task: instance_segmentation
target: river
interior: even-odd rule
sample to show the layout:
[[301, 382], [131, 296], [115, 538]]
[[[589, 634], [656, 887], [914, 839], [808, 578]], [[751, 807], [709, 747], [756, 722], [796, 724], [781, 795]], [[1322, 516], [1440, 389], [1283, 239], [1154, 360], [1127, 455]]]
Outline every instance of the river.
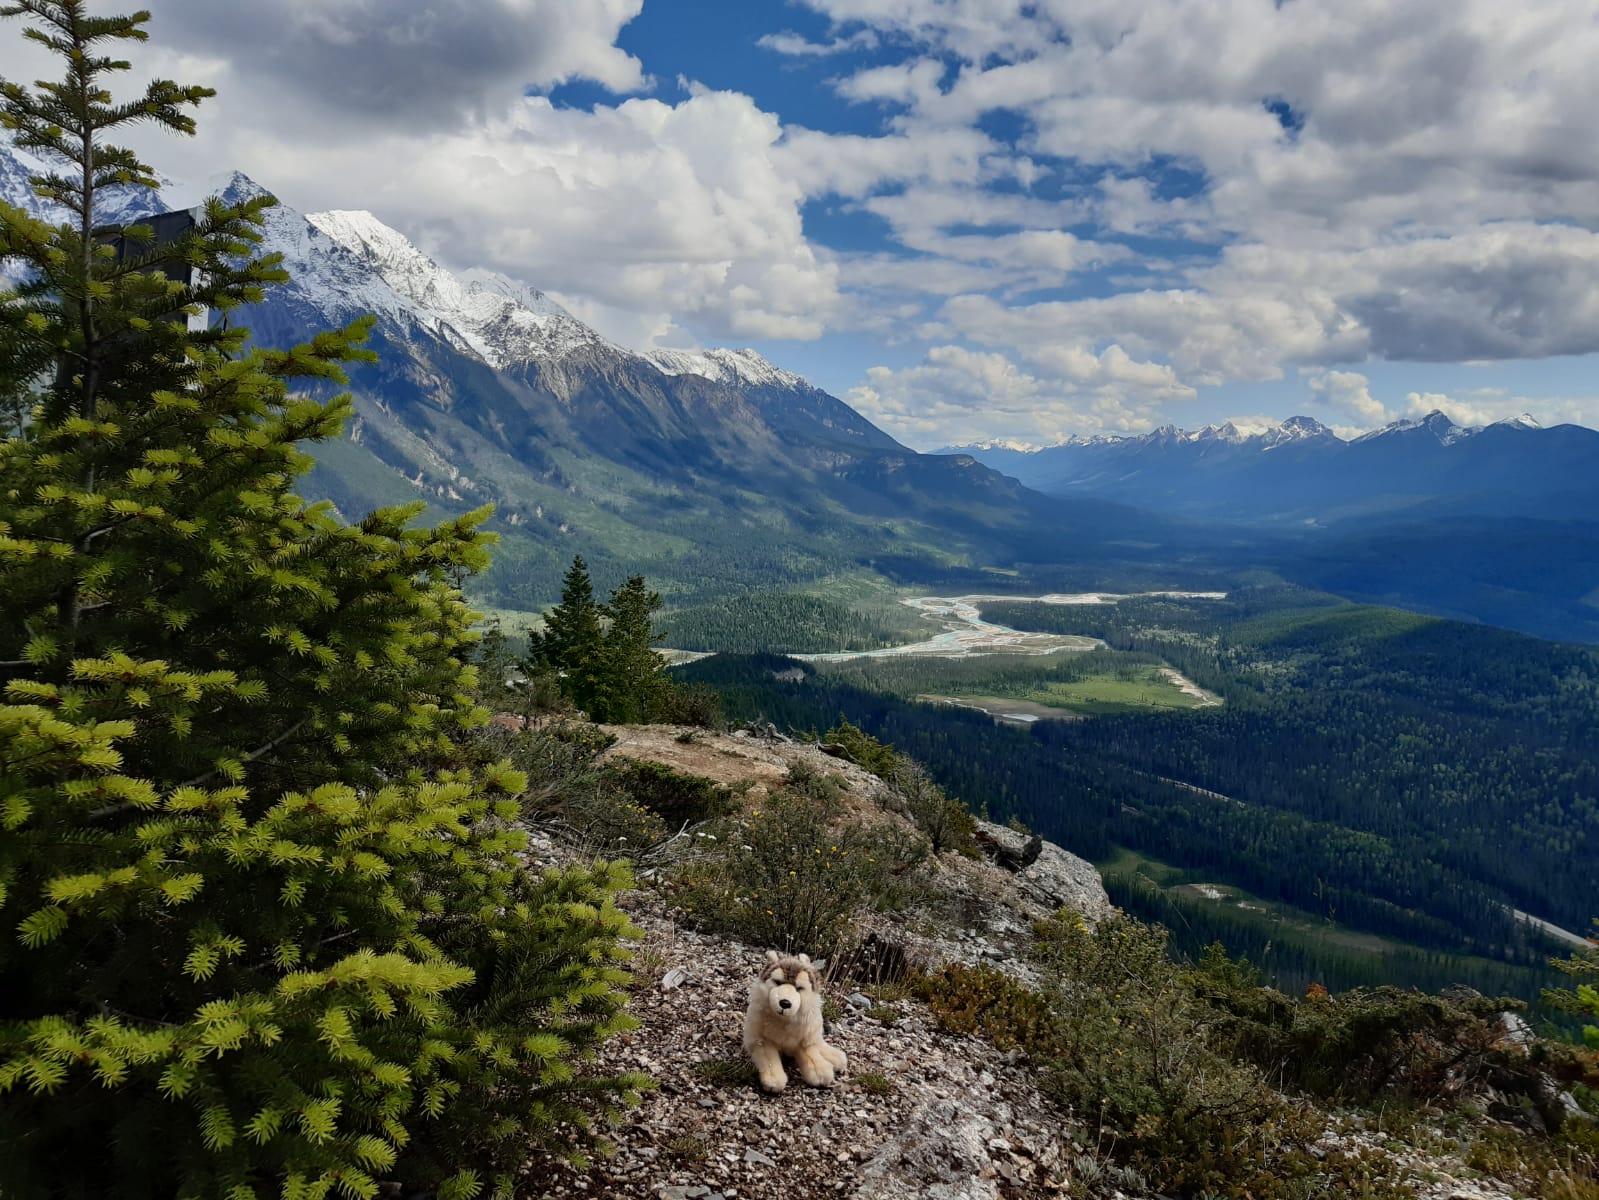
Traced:
[[955, 597], [924, 596], [904, 599], [900, 601], [928, 619], [943, 623], [944, 631], [921, 642], [867, 651], [796, 654], [791, 657], [814, 662], [839, 662], [862, 658], [884, 658], [920, 655], [960, 658], [991, 654], [1046, 654], [1089, 651], [1106, 645], [1099, 639], [1085, 636], [1027, 632], [983, 620], [980, 614], [981, 604], [1004, 602], [1038, 603], [1065, 606], [1092, 606], [1113, 604], [1129, 598], [1156, 596], [1183, 599], [1225, 599], [1226, 592], [1157, 591], [1132, 594], [1103, 593], [1054, 593], [1040, 596], [970, 595]]

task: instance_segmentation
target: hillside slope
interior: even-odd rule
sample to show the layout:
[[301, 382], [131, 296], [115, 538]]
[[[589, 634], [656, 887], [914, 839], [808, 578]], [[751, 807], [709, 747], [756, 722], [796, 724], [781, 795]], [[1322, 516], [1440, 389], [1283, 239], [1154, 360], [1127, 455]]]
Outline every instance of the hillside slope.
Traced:
[[[648, 1071], [661, 1086], [611, 1132], [616, 1152], [580, 1168], [547, 1158], [529, 1163], [529, 1192], [553, 1200], [595, 1195], [642, 1200], [773, 1200], [793, 1194], [795, 1178], [820, 1180], [820, 1194], [872, 1200], [928, 1195], [947, 1200], [1036, 1200], [1059, 1196], [1152, 1200], [1158, 1193], [1144, 1173], [1116, 1162], [1092, 1114], [1063, 1107], [1030, 1054], [954, 1026], [950, 1009], [917, 989], [913, 974], [937, 981], [946, 969], [995, 971], [1025, 987], [1042, 985], [1033, 963], [1034, 924], [1062, 906], [1095, 922], [1111, 915], [1093, 868], [1047, 843], [1033, 846], [1038, 860], [1018, 870], [1029, 849], [1026, 837], [986, 823], [979, 828], [990, 857], [972, 860], [947, 852], [930, 865], [911, 907], [865, 917], [874, 955], [835, 964], [828, 988], [829, 1042], [847, 1053], [850, 1063], [835, 1087], [817, 1090], [794, 1082], [779, 1096], [760, 1093], [739, 1043], [747, 991], [765, 949], [708, 931], [675, 900], [667, 880], [705, 831], [684, 830], [689, 847], [642, 855], [641, 888], [624, 901], [645, 935], [636, 957], [632, 1012], [642, 1026], [602, 1049], [599, 1069]], [[657, 764], [681, 775], [740, 785], [743, 811], [756, 814], [805, 779], [836, 783], [850, 818], [893, 825], [880, 779], [815, 747], [743, 730], [728, 734], [665, 726], [613, 726], [601, 761]], [[1333, 1196], [1353, 1177], [1381, 1188], [1372, 1195], [1423, 1200], [1508, 1200], [1517, 1190], [1466, 1164], [1473, 1138], [1511, 1127], [1484, 1120], [1453, 1137], [1413, 1126], [1399, 1139], [1358, 1115], [1316, 1114], [1306, 1163], [1327, 1162], [1326, 1187], [1292, 1194]], [[560, 823], [538, 828], [533, 866], [558, 863], [578, 853]], [[876, 984], [855, 970], [887, 967]]]

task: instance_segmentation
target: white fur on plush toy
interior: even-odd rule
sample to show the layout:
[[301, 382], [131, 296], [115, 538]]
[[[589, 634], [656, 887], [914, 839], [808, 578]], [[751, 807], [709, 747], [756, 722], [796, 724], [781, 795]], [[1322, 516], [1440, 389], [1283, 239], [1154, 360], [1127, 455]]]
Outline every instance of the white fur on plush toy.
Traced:
[[788, 1079], [781, 1060], [785, 1053], [793, 1059], [802, 1079], [812, 1086], [831, 1086], [847, 1064], [847, 1056], [824, 1041], [820, 972], [826, 962], [812, 963], [808, 956], [784, 957], [768, 950], [761, 973], [752, 984], [744, 1024], [743, 1047], [755, 1063], [763, 1089], [774, 1093], [785, 1089]]

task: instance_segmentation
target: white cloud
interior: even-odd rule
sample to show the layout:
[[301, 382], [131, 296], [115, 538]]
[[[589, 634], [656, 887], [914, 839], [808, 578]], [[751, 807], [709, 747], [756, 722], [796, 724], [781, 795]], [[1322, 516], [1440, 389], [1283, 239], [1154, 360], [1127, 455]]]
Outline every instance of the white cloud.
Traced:
[[774, 154], [783, 171], [811, 196], [831, 194], [859, 198], [891, 184], [914, 182], [919, 186], [959, 183], [974, 184], [984, 176], [984, 158], [996, 149], [991, 139], [976, 129], [950, 128], [877, 136], [826, 133], [791, 126]]
[[[1591, 154], [1591, 113], [1599, 109], [1599, 25], [1587, 0], [1350, 0], [1326, 5], [1230, 0], [800, 0], [833, 23], [824, 40], [774, 31], [761, 44], [779, 56], [840, 56], [836, 95], [857, 105], [868, 133], [788, 126], [747, 97], [688, 85], [687, 95], [647, 100], [650, 67], [616, 45], [643, 0], [152, 0], [154, 42], [135, 53], [139, 72], [213, 84], [222, 94], [202, 110], [199, 140], [141, 142], [159, 167], [192, 178], [236, 164], [301, 208], [369, 207], [450, 264], [497, 267], [550, 291], [627, 343], [816, 336], [841, 328], [964, 350], [864, 384], [909, 422], [917, 395], [957, 423], [978, 419], [970, 388], [996, 356], [1019, 374], [991, 385], [1014, 406], [995, 420], [1092, 430], [1095, 421], [1161, 422], [1160, 406], [1226, 382], [1275, 380], [1301, 367], [1317, 401], [1357, 425], [1385, 407], [1352, 380], [1367, 361], [1489, 361], [1599, 352], [1599, 164]], [[881, 219], [888, 240], [867, 252], [838, 253], [812, 243], [800, 214], [818, 198]], [[616, 101], [577, 111], [526, 94], [579, 78], [612, 90]], [[31, 79], [36, 73], [16, 37], [0, 37], [0, 73]], [[1457, 400], [1502, 415], [1494, 399]]]
[[845, 53], [875, 49], [879, 43], [877, 35], [870, 29], [861, 29], [848, 36], [835, 37], [828, 42], [814, 42], [797, 33], [789, 31], [766, 35], [758, 39], [757, 45], [786, 56], [797, 57], [826, 57]]
[[1334, 370], [1304, 371], [1308, 389], [1316, 402], [1329, 408], [1335, 413], [1353, 420], [1353, 428], [1370, 429], [1386, 423], [1392, 419], [1386, 407], [1371, 395], [1369, 378], [1360, 373]]
[[[776, 161], [782, 125], [743, 95], [695, 87], [674, 102], [639, 97], [587, 110], [556, 106], [528, 90], [582, 77], [625, 92], [647, 84], [641, 64], [613, 44], [620, 30], [641, 8], [634, 0], [264, 0], [246, 5], [200, 0], [153, 0], [152, 43], [136, 52], [131, 82], [158, 75], [213, 85], [220, 94], [199, 111], [200, 136], [190, 141], [137, 130], [133, 140], [156, 166], [174, 177], [198, 180], [236, 166], [301, 210], [368, 208], [446, 264], [502, 270], [556, 295], [608, 335], [635, 346], [667, 341], [815, 338], [838, 305], [836, 265], [807, 241], [800, 214], [806, 191]], [[30, 78], [40, 73], [15, 29], [0, 30], [1, 74]]]
[[[1225, 247], [1213, 260], [1175, 269], [1148, 262], [1177, 286], [1153, 288], [1150, 273], [1117, 272], [1114, 295], [1036, 303], [986, 287], [949, 299], [925, 333], [1034, 360], [1037, 344], [1096, 354], [1114, 342], [1138, 360], [1169, 365], [1188, 387], [1281, 378], [1285, 368], [1389, 361], [1496, 361], [1599, 352], [1599, 175], [1586, 132], [1599, 102], [1599, 21], [1583, 0], [1418, 0], [1400, 5], [1374, 0], [1315, 6], [1260, 0], [969, 0], [804, 0], [843, 28], [869, 29], [909, 50], [904, 62], [874, 65], [838, 82], [841, 96], [890, 109], [890, 138], [938, 137], [1002, 112], [1022, 129], [1015, 151], [997, 145], [979, 159], [979, 174], [875, 191], [868, 174], [852, 181], [866, 208], [888, 221], [900, 243], [949, 256], [956, 224], [994, 230], [988, 241], [1094, 223], [1101, 243], [1121, 234], [1170, 237]], [[1322, 400], [1359, 422], [1388, 410], [1331, 374], [1319, 375]], [[1028, 162], [1022, 194], [991, 190], [1009, 158]], [[1078, 180], [1046, 202], [1031, 193], [1033, 171]]]
[[226, 63], [225, 83], [235, 94], [270, 99], [269, 113], [279, 118], [290, 108], [337, 124], [364, 121], [392, 128], [400, 118], [413, 128], [451, 128], [475, 118], [493, 117], [531, 87], [546, 87], [577, 78], [592, 80], [620, 93], [639, 90], [648, 83], [640, 62], [614, 45], [621, 28], [641, 12], [643, 0], [290, 0], [252, 0], [248, 3], [223, 3], [216, 0], [149, 0], [152, 38], [173, 51], [213, 56]]
[[[384, 164], [400, 147], [381, 145], [336, 151], [338, 162], [369, 177], [368, 203], [387, 221], [419, 233], [426, 246], [450, 262], [492, 265], [562, 295], [583, 297], [594, 305], [697, 326], [729, 338], [816, 337], [836, 300], [836, 265], [815, 253], [804, 235], [799, 210], [804, 194], [771, 161], [778, 123], [741, 94], [702, 91], [676, 104], [641, 99], [589, 112], [557, 108], [539, 97], [525, 99], [497, 122], [410, 148], [410, 169], [402, 180], [383, 180]], [[321, 174], [335, 165], [333, 154], [282, 163], [278, 170], [300, 190], [315, 191]]]
[[906, 368], [872, 367], [865, 381], [846, 396], [862, 413], [911, 445], [926, 449], [993, 438], [1051, 444], [1072, 435], [1153, 428], [1159, 402], [1190, 394], [1161, 365], [1137, 362], [1116, 345], [1097, 353], [1044, 350], [1033, 355], [1034, 369], [1022, 369], [1006, 354], [973, 351], [957, 345], [932, 346], [920, 364]]

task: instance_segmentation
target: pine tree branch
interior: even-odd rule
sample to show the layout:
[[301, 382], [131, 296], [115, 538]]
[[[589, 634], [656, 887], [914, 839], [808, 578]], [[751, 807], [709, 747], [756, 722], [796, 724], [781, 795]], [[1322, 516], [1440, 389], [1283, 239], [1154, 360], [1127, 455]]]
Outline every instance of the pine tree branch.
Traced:
[[[283, 744], [301, 730], [312, 718], [308, 714], [271, 741], [242, 757], [241, 766], [253, 763]], [[99, 821], [137, 807], [127, 803], [105, 807], [91, 812], [85, 819], [89, 821]], [[218, 768], [178, 784], [171, 790], [201, 786], [222, 773]]]

